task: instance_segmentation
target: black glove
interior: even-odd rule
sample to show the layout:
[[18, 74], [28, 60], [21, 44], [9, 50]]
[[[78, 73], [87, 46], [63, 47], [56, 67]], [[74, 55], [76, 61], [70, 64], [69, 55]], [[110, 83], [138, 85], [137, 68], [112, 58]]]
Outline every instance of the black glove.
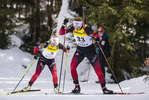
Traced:
[[38, 55], [37, 57], [35, 54], [34, 59], [38, 59]]
[[65, 25], [68, 23], [69, 19], [67, 18], [65, 18], [63, 22], [64, 26]]
[[100, 41], [99, 37], [95, 37], [95, 41]]
[[70, 47], [67, 45], [66, 49], [69, 50], [70, 50]]

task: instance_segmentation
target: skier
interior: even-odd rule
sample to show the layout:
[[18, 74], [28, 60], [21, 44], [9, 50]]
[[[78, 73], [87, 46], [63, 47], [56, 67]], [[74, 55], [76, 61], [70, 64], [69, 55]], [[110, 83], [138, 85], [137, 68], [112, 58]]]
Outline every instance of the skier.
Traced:
[[59, 35], [62, 35], [66, 33], [71, 32], [74, 34], [74, 38], [75, 38], [77, 44], [77, 48], [71, 62], [70, 68], [71, 66], [71, 73], [73, 80], [74, 85], [75, 83], [75, 87], [72, 91], [72, 93], [80, 93], [81, 89], [79, 84], [77, 71], [76, 69], [79, 64], [85, 58], [83, 57], [87, 57], [92, 65], [97, 75], [99, 80], [104, 94], [113, 94], [113, 92], [112, 90], [108, 90], [105, 85], [106, 85], [106, 83], [103, 74], [101, 70], [100, 65], [97, 54], [96, 53], [95, 48], [92, 42], [92, 38], [91, 36], [100, 38], [101, 40], [101, 36], [99, 35], [88, 26], [85, 24], [83, 24], [82, 19], [80, 17], [76, 17], [73, 22], [73, 25], [69, 25], [67, 28], [68, 19], [64, 19], [64, 21], [62, 27], [60, 28]]
[[[106, 61], [103, 54], [102, 53], [99, 47], [98, 43], [99, 43], [106, 57], [107, 58], [111, 56], [110, 49], [109, 40], [108, 42], [108, 37], [109, 37], [107, 33], [105, 33], [105, 31], [103, 27], [99, 27], [98, 30], [98, 34], [102, 36], [102, 40], [97, 43], [94, 38], [93, 40], [93, 44], [95, 44], [96, 52], [98, 54], [99, 60], [101, 67], [102, 72], [103, 72], [105, 78], [105, 61]], [[98, 80], [97, 83], [99, 82]]]
[[54, 90], [57, 94], [58, 90], [58, 83], [57, 70], [55, 60], [56, 53], [57, 53], [59, 49], [61, 49], [65, 51], [63, 52], [67, 52], [67, 50], [69, 54], [69, 49], [70, 49], [68, 45], [66, 49], [64, 46], [64, 50], [63, 47], [63, 46], [60, 42], [59, 44], [59, 40], [58, 35], [57, 37], [54, 33], [51, 37], [52, 38], [48, 40], [50, 41], [46, 41], [45, 43], [41, 43], [40, 46], [36, 46], [34, 49], [33, 55], [34, 54], [35, 54], [34, 58], [37, 59], [38, 57], [36, 55], [38, 51], [42, 49], [42, 53], [40, 57], [39, 58], [36, 69], [35, 73], [32, 77], [28, 84], [28, 86], [23, 89], [25, 91], [30, 89], [33, 84], [39, 76], [42, 70], [44, 69], [45, 65], [48, 65], [48, 67], [50, 70], [53, 77]]

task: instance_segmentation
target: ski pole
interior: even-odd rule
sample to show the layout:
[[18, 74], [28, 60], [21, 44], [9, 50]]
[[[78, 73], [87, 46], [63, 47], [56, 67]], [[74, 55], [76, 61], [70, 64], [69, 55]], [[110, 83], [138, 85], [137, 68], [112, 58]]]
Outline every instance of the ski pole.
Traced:
[[62, 55], [61, 66], [60, 71], [59, 80], [58, 93], [59, 93], [61, 81], [62, 69], [63, 63], [64, 51], [65, 44], [66, 32], [66, 25], [65, 28], [65, 32], [64, 36], [63, 49]]
[[14, 89], [13, 92], [14, 92], [22, 80], [28, 72], [29, 70], [32, 66], [36, 60], [34, 58], [34, 60], [30, 66], [21, 79]]
[[86, 18], [86, 13], [85, 15], [86, 9], [86, 7], [84, 6], [82, 7], [83, 11], [84, 23], [86, 24], [87, 23]]
[[90, 63], [88, 74], [87, 80], [87, 84], [88, 84], [90, 72], [91, 66], [91, 65]]
[[89, 65], [86, 70], [86, 73], [85, 78], [83, 82], [86, 82], [87, 81], [87, 77], [89, 68]]
[[85, 80], [84, 78], [83, 82], [84, 82], [88, 81], [89, 76], [89, 72], [91, 64], [89, 64], [86, 70]]
[[63, 84], [63, 91], [61, 92], [64, 92], [65, 81], [66, 75], [67, 64], [68, 52], [67, 50], [66, 54], [66, 58], [65, 65], [64, 77]]
[[97, 42], [100, 49], [108, 65], [108, 66], [110, 69], [116, 81], [116, 82], [118, 85], [122, 93], [123, 93], [123, 91], [119, 83], [118, 82], [118, 81], [110, 65], [105, 55], [105, 54], [102, 49], [99, 43]]

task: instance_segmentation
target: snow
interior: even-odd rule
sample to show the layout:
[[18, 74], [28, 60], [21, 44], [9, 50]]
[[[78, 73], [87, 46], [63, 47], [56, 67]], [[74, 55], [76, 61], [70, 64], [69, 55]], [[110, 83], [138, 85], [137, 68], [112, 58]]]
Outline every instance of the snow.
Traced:
[[[11, 95], [7, 96], [3, 95], [0, 96], [0, 100], [34, 100], [32, 99], [39, 100], [43, 99], [46, 100], [68, 100], [66, 99], [73, 100], [92, 100], [90, 99], [99, 100], [130, 100], [148, 100], [149, 98], [149, 82], [146, 83], [142, 80], [147, 76], [137, 77], [139, 78], [134, 78], [130, 80], [126, 80], [120, 83], [119, 83], [123, 91], [124, 92], [128, 92], [132, 93], [139, 92], [145, 92], [145, 94], [133, 95], [103, 95], [100, 85], [94, 82], [97, 81], [97, 77], [95, 73], [92, 68], [90, 73], [89, 82], [80, 82], [81, 88], [81, 93], [83, 93], [86, 95], [63, 95], [55, 94], [53, 88], [53, 84], [51, 74], [48, 68], [45, 65], [45, 67], [41, 74], [33, 85], [31, 89], [41, 89], [41, 91], [39, 92], [24, 93], [20, 94]], [[12, 92], [15, 87], [23, 76], [34, 60], [32, 55], [28, 53], [22, 51], [18, 48], [22, 42], [16, 35], [12, 35], [11, 37], [13, 42], [15, 46], [7, 50], [1, 50], [0, 48], [0, 63], [1, 67], [0, 74], [0, 94], [11, 92]], [[71, 49], [71, 50], [68, 57], [68, 62], [66, 78], [64, 92], [70, 92], [74, 87], [70, 73], [70, 65], [71, 59], [75, 50], [76, 49]], [[63, 5], [61, 9], [61, 11], [58, 17], [58, 24], [57, 31], [58, 29], [59, 30], [64, 18], [63, 14], [64, 15], [69, 17], [67, 18], [73, 18], [70, 14], [70, 13], [76, 15], [75, 12], [71, 12], [68, 8], [68, 1], [70, 0], [63, 0]], [[34, 73], [36, 67], [37, 61], [36, 61], [20, 83], [16, 90], [19, 90], [27, 86], [28, 82]], [[85, 59], [79, 66], [78, 68], [79, 78], [80, 81], [84, 79], [85, 77], [86, 67], [87, 69], [88, 64], [86, 64], [87, 60]], [[59, 78], [59, 73], [61, 61], [61, 57], [62, 51], [57, 52], [56, 61], [58, 72], [58, 76]], [[121, 92], [119, 87], [117, 84], [113, 84], [107, 83], [107, 88], [112, 90], [116, 92]], [[106, 73], [106, 81], [109, 82], [113, 82], [110, 78], [110, 74]], [[60, 38], [60, 42], [63, 43], [63, 36], [59, 36]], [[63, 84], [63, 76], [62, 74], [61, 90], [62, 90]], [[66, 40], [66, 44], [72, 46], [72, 44], [67, 41]], [[63, 66], [63, 70], [64, 68], [65, 60], [64, 61]], [[26, 69], [22, 66], [27, 66], [27, 69]], [[70, 35], [66, 35], [67, 38]], [[65, 59], [65, 55], [64, 58]]]

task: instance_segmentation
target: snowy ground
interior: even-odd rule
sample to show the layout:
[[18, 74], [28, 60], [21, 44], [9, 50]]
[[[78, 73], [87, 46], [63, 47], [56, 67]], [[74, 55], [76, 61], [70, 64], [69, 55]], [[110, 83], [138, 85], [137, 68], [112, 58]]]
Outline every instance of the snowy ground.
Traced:
[[[32, 89], [41, 89], [41, 91], [39, 92], [28, 93], [11, 95], [7, 96], [2, 95], [0, 96], [0, 100], [34, 100], [32, 99], [39, 100], [43, 99], [46, 100], [60, 100], [58, 99], [65, 100], [92, 100], [90, 99], [97, 100], [148, 100], [149, 98], [149, 83], [146, 83], [142, 80], [146, 77], [144, 76], [124, 81], [119, 84], [122, 88], [123, 92], [128, 92], [132, 93], [137, 92], [145, 92], [145, 94], [135, 95], [103, 95], [100, 86], [101, 85], [94, 82], [97, 80], [97, 77], [93, 70], [94, 69], [91, 69], [90, 78], [89, 77], [89, 82], [87, 83], [80, 82], [81, 88], [81, 93], [87, 94], [85, 95], [59, 95], [54, 93], [52, 80], [51, 73], [50, 73], [48, 68], [46, 66], [43, 71], [32, 87]], [[23, 52], [19, 49], [18, 48], [21, 42], [21, 40], [15, 36], [13, 35], [12, 34], [12, 39], [17, 47], [12, 47], [8, 50], [0, 50], [0, 63], [1, 67], [0, 74], [0, 94], [1, 94], [13, 91], [14, 87], [18, 84], [19, 81], [23, 76], [33, 61], [33, 55]], [[70, 92], [74, 87], [71, 77], [70, 73], [70, 69], [69, 65], [70, 65], [71, 58], [73, 55], [74, 49], [71, 49], [70, 53], [68, 57], [68, 64], [66, 78], [65, 88], [64, 92]], [[62, 5], [61, 11], [58, 18], [58, 31], [60, 27], [64, 18], [64, 14], [71, 19], [73, 17], [68, 13], [75, 13], [68, 10], [68, 0], [63, 0], [63, 7]], [[16, 90], [19, 90], [27, 86], [28, 82], [35, 71], [37, 61], [36, 61], [24, 78]], [[84, 67], [87, 66], [84, 59], [84, 61], [79, 66], [78, 70], [79, 74], [79, 80], [83, 80], [85, 76], [85, 74], [80, 74], [80, 69], [86, 71]], [[57, 53], [56, 62], [58, 71], [58, 75], [59, 77], [59, 72], [61, 60], [61, 58], [62, 50]], [[112, 90], [116, 92], [121, 92], [117, 84], [111, 84], [107, 83], [107, 88]], [[109, 74], [107, 72], [106, 81], [109, 81], [108, 82], [112, 81]], [[60, 37], [60, 41], [62, 44], [63, 40], [63, 38], [61, 35]], [[28, 67], [26, 69], [22, 66], [24, 65]], [[67, 40], [66, 43], [67, 44], [71, 45]], [[63, 83], [63, 75], [62, 77], [62, 81], [61, 83]], [[47, 93], [47, 95], [44, 94]], [[62, 88], [62, 84], [61, 85]]]
[[[100, 88], [99, 84], [93, 83], [95, 82], [90, 82], [87, 84], [81, 83], [81, 85], [82, 93], [89, 94], [87, 95], [59, 95], [54, 93], [53, 88], [51, 84], [52, 82], [48, 79], [41, 79], [41, 78], [36, 82], [32, 88], [33, 89], [42, 89], [42, 91], [40, 92], [28, 93], [22, 94], [18, 94], [6, 96], [0, 96], [0, 100], [20, 100], [18, 99], [25, 100], [33, 100], [31, 99], [42, 100], [40, 99], [49, 100], [47, 99], [55, 100], [53, 99], [60, 100], [58, 99], [65, 100], [67, 99], [72, 100], [77, 100], [75, 99], [82, 100], [92, 100], [90, 99], [98, 100], [96, 99], [105, 100], [120, 100], [118, 99], [125, 100], [144, 100], [148, 100], [149, 96], [149, 86], [142, 81], [143, 79], [143, 77], [138, 78], [127, 81], [125, 81], [119, 84], [122, 86], [123, 91], [128, 92], [138, 92], [143, 91], [147, 92], [145, 94], [135, 95], [103, 95]], [[13, 88], [19, 80], [18, 78], [11, 78], [7, 77], [3, 78], [1, 76], [0, 81], [0, 87], [3, 92], [7, 92], [12, 91]], [[71, 81], [66, 81], [66, 85], [65, 92], [69, 92], [70, 90], [74, 88]], [[116, 84], [108, 84], [107, 86], [115, 91], [120, 91]], [[25, 85], [27, 81], [28, 80], [22, 82], [24, 83], [21, 84]], [[49, 95], [45, 95], [46, 92]]]
[[[149, 84], [144, 82], [143, 80], [145, 76], [124, 81], [119, 84], [122, 88], [123, 92], [128, 92], [132, 93], [137, 92], [145, 92], [145, 94], [133, 95], [103, 95], [100, 86], [100, 84], [95, 83], [96, 77], [94, 77], [95, 73], [91, 72], [92, 74], [88, 83], [86, 83], [80, 82], [82, 93], [87, 94], [85, 95], [59, 95], [54, 93], [52, 80], [51, 73], [50, 73], [48, 68], [46, 66], [45, 68], [39, 77], [34, 84], [33, 83], [32, 89], [41, 89], [41, 91], [39, 92], [28, 93], [11, 95], [7, 96], [2, 95], [0, 96], [0, 100], [27, 100], [25, 99], [30, 100], [34, 99], [39, 100], [43, 99], [46, 100], [51, 99], [51, 100], [55, 99], [57, 100], [61, 99], [63, 100], [67, 99], [74, 100], [78, 99], [81, 100], [89, 100], [93, 99], [95, 100], [99, 99], [104, 100], [120, 100], [118, 99], [125, 100], [133, 100], [131, 99], [138, 100], [148, 100], [149, 96]], [[17, 37], [13, 35], [12, 39], [17, 46], [15, 47], [11, 47], [11, 49], [7, 50], [0, 50], [0, 63], [1, 67], [0, 74], [0, 94], [1, 94], [13, 91], [14, 88], [27, 70], [28, 68], [25, 69], [22, 65], [29, 67], [33, 60], [33, 55], [23, 52], [19, 49], [18, 48], [21, 42]], [[28, 82], [35, 71], [37, 61], [36, 61], [18, 87], [17, 90], [19, 90], [27, 86]], [[70, 75], [70, 71], [68, 70], [66, 75], [67, 75], [64, 92], [70, 92], [74, 87]], [[116, 92], [121, 92], [117, 84], [107, 84], [107, 88], [112, 90]], [[60, 63], [57, 57], [57, 64]], [[58, 68], [58, 75], [59, 73], [59, 66], [57, 66]], [[44, 94], [47, 93], [48, 95]], [[63, 83], [63, 82], [64, 81], [60, 82]], [[68, 68], [69, 70], [69, 65]], [[63, 76], [62, 79], [63, 81]], [[62, 83], [61, 86], [62, 88]]]

